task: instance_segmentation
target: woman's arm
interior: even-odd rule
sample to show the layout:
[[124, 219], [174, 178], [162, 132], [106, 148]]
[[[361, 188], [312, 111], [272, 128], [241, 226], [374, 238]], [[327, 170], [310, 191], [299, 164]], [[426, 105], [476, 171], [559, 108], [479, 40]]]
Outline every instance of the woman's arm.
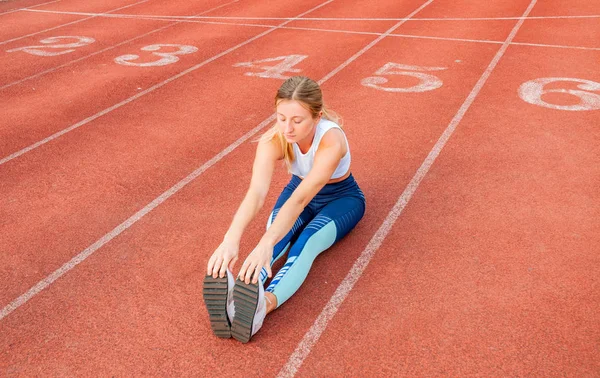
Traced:
[[210, 258], [207, 265], [207, 274], [216, 278], [217, 276], [224, 277], [227, 266], [232, 270], [238, 258], [239, 245], [244, 230], [253, 219], [262, 207], [269, 189], [276, 162], [276, 161], [282, 158], [282, 153], [274, 141], [268, 142], [260, 141], [257, 147], [256, 153], [252, 170], [252, 176], [248, 191], [235, 214], [222, 242]]
[[269, 190], [276, 162], [281, 158], [281, 152], [279, 147], [273, 142], [260, 142], [257, 148], [256, 154], [252, 170], [252, 176], [248, 191], [238, 209], [228, 230], [225, 235], [225, 238], [234, 242], [239, 243], [244, 230], [253, 219], [263, 206]]
[[309, 174], [305, 177], [282, 207], [275, 219], [258, 244], [245, 261], [238, 276], [247, 283], [258, 282], [260, 271], [263, 267], [267, 270], [268, 276], [271, 277], [270, 261], [273, 253], [273, 248], [289, 231], [303, 210], [313, 198], [328, 182], [346, 151], [346, 147], [344, 137], [341, 131], [333, 128], [333, 132], [329, 130], [323, 137], [316, 152], [313, 166]]

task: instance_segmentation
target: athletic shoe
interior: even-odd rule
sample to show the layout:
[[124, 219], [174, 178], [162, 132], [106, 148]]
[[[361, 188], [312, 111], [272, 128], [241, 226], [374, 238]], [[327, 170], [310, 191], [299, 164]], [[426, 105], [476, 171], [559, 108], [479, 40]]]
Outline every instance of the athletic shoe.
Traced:
[[232, 322], [231, 333], [234, 338], [243, 343], [247, 343], [256, 332], [261, 328], [266, 315], [266, 305], [263, 285], [261, 283], [253, 284], [254, 283], [246, 284], [238, 278], [234, 286], [233, 295], [235, 306], [235, 315]]
[[214, 278], [210, 275], [205, 276], [203, 288], [203, 298], [208, 312], [212, 330], [217, 337], [224, 338], [231, 338], [231, 325], [235, 312], [233, 297], [234, 279], [232, 273], [227, 269], [226, 277], [220, 277]]

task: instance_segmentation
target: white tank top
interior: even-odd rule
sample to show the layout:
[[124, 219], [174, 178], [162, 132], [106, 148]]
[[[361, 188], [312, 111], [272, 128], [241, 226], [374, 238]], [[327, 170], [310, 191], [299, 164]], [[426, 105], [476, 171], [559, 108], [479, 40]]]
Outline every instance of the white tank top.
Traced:
[[[313, 166], [315, 154], [323, 135], [330, 129], [335, 128], [341, 129], [336, 123], [322, 118], [317, 125], [312, 144], [306, 154], [303, 154], [296, 143], [292, 143], [295, 158], [291, 165], [291, 173], [302, 178], [306, 177]], [[335, 179], [341, 177], [346, 174], [350, 166], [351, 158], [350, 150], [346, 136], [344, 135], [346, 141], [347, 151], [339, 163], [336, 169], [330, 179]]]

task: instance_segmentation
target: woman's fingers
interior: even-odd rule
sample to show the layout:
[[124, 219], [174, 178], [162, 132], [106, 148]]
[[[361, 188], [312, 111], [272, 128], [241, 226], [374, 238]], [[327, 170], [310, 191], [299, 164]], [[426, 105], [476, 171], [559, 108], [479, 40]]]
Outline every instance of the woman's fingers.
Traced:
[[256, 284], [257, 283], [260, 276], [260, 271], [261, 273], [262, 267], [259, 265], [257, 265], [254, 270], [252, 279], [252, 283]]
[[234, 267], [236, 262], [237, 262], [238, 258], [236, 255], [235, 257], [231, 259], [228, 265], [229, 270], [232, 272]]
[[272, 273], [270, 265], [268, 264], [260, 265], [260, 264], [256, 266], [253, 278], [253, 283], [258, 283], [263, 268], [265, 269], [267, 273], [267, 277], [270, 278], [272, 277]]
[[[269, 263], [261, 260], [265, 260], [254, 254], [252, 252], [244, 262], [238, 274], [238, 278], [248, 284], [252, 283], [256, 284], [260, 280], [260, 276], [263, 266], [267, 272], [268, 277], [272, 277], [272, 273], [271, 268]], [[231, 267], [237, 258], [236, 256], [230, 263], [229, 266]]]
[[245, 274], [249, 264], [250, 263], [246, 260], [243, 264], [238, 274], [238, 279], [245, 281]]
[[270, 264], [266, 264], [265, 267], [265, 268], [267, 272], [268, 277], [271, 278], [272, 278], [272, 272]]
[[207, 264], [207, 275], [212, 275], [213, 273], [217, 258], [218, 258], [218, 256], [217, 254], [213, 254], [210, 258]]
[[226, 274], [226, 270], [229, 264], [229, 260], [227, 259], [223, 259], [223, 261], [220, 267], [219, 273], [219, 277], [224, 278]]
[[244, 276], [244, 280], [246, 284], [249, 284], [250, 282], [256, 266], [256, 264], [252, 262], [248, 266]]
[[223, 259], [221, 256], [218, 256], [215, 261], [215, 263], [213, 267], [212, 274], [213, 278], [217, 278], [219, 274], [219, 270], [220, 270]]

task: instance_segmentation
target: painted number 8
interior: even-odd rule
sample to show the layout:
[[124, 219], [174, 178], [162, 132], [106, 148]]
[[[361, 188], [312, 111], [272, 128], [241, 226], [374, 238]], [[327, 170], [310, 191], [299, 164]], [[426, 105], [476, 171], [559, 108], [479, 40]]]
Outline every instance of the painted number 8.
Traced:
[[[529, 81], [521, 85], [518, 92], [520, 97], [525, 101], [531, 104], [553, 109], [562, 110], [575, 111], [600, 110], [600, 93], [591, 93], [594, 91], [600, 91], [600, 83], [584, 79], [570, 78], [540, 78]], [[578, 97], [580, 103], [573, 105], [560, 105], [549, 103], [543, 100], [542, 96], [551, 93], [562, 93]], [[545, 87], [554, 82], [568, 82], [577, 83], [577, 89], [545, 89]]]

